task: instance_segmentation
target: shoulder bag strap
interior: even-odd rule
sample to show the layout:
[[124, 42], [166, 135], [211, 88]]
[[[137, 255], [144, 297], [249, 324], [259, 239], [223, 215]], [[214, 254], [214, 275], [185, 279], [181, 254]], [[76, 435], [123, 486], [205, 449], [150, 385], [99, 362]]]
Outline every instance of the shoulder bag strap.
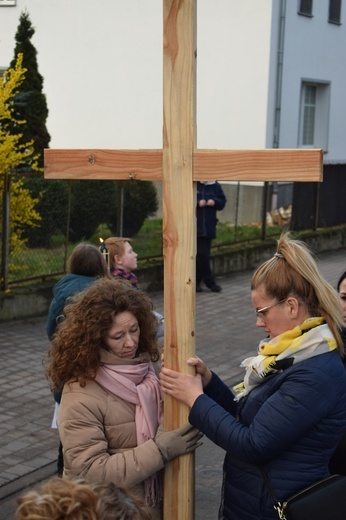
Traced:
[[284, 513], [282, 509], [282, 505], [278, 500], [271, 485], [268, 475], [266, 471], [263, 466], [260, 466], [260, 470], [268, 491], [273, 503], [274, 508], [277, 512], [280, 519], [281, 520], [286, 520], [285, 517]]

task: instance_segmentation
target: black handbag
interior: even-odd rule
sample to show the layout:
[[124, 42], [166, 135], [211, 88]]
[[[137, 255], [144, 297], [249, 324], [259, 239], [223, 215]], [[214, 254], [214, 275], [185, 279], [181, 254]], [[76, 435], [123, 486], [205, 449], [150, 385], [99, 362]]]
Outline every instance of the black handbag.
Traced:
[[261, 468], [262, 474], [273, 502], [274, 508], [277, 512], [280, 520], [346, 520], [346, 476], [338, 475], [333, 475], [315, 483], [296, 493], [284, 501], [279, 502], [273, 490], [268, 476], [264, 468]]

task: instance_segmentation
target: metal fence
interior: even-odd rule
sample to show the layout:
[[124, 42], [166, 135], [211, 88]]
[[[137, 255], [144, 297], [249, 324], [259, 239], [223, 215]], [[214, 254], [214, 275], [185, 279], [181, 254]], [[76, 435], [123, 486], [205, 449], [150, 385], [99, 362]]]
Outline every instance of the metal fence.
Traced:
[[[311, 183], [265, 183], [256, 187], [256, 191], [242, 192], [245, 187], [236, 183], [224, 188], [230, 190], [227, 194], [227, 204], [229, 211], [225, 216], [220, 212], [220, 231], [212, 247], [217, 248], [254, 239], [264, 240], [269, 236], [278, 236], [283, 229], [299, 230], [333, 226], [346, 223], [346, 178], [344, 168], [330, 168], [325, 171], [323, 184]], [[9, 224], [4, 217], [1, 236], [2, 241], [1, 276], [1, 290], [5, 291], [12, 285], [25, 284], [60, 276], [66, 272], [67, 260], [76, 243], [71, 238], [67, 224], [65, 233], [51, 238], [49, 247], [24, 247], [19, 251], [15, 252], [5, 247], [4, 242], [9, 231]], [[133, 238], [133, 246], [139, 257], [139, 263], [144, 262], [151, 258], [162, 256], [162, 228], [157, 226], [145, 233], [140, 232]], [[102, 205], [94, 211], [99, 210], [100, 232], [91, 237], [85, 237], [85, 241], [99, 245], [99, 233], [102, 237]], [[257, 208], [255, 215], [249, 216], [248, 208]], [[68, 222], [69, 204], [66, 206], [66, 222]], [[223, 234], [226, 225], [229, 232]], [[161, 222], [159, 213], [157, 223]], [[275, 200], [276, 207], [272, 207]]]

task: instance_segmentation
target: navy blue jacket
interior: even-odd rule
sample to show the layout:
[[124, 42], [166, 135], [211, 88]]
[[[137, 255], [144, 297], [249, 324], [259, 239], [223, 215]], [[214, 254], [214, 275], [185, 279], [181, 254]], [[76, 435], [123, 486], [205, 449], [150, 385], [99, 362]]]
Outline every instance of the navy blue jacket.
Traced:
[[233, 395], [229, 388], [214, 374], [203, 395], [199, 396], [190, 411], [189, 422], [203, 432], [217, 445], [226, 451], [224, 467], [224, 488], [223, 520], [278, 520], [258, 465], [264, 465], [278, 499], [282, 500], [312, 483], [328, 476], [328, 462], [338, 442], [346, 429], [346, 375], [341, 358], [336, 350], [300, 362], [283, 371], [270, 377], [238, 402], [234, 401]]
[[61, 315], [69, 297], [81, 291], [97, 279], [96, 278], [82, 275], [72, 274], [67, 274], [56, 283], [53, 289], [53, 294], [54, 296], [49, 308], [46, 329], [47, 334], [50, 340], [51, 340], [57, 326], [57, 318]]
[[[226, 198], [221, 186], [218, 182], [211, 184], [204, 184], [198, 181], [197, 184], [197, 236], [212, 239], [216, 238], [216, 227], [218, 220], [216, 215], [217, 211], [224, 209], [226, 202]], [[198, 202], [203, 199], [207, 200], [212, 198], [215, 202], [215, 206], [211, 206], [199, 207]]]

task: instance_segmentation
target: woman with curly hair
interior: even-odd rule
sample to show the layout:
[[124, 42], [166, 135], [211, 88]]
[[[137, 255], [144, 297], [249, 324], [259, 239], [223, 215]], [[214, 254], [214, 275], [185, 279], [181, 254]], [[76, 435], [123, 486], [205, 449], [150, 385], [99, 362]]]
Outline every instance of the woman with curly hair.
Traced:
[[278, 515], [264, 481], [262, 471], [265, 470], [280, 504], [297, 492], [329, 476], [328, 464], [330, 457], [346, 428], [346, 376], [342, 360], [344, 350], [340, 334], [342, 320], [338, 294], [319, 273], [315, 260], [304, 243], [291, 238], [289, 234], [283, 234], [278, 241], [276, 254], [254, 272], [251, 282], [251, 295], [257, 327], [261, 328], [265, 336], [254, 355], [241, 363], [245, 370], [244, 381], [231, 390], [198, 358], [190, 358], [187, 363], [195, 367], [196, 375], [183, 374], [163, 367], [160, 377], [164, 392], [191, 407], [189, 421], [225, 451], [223, 493], [219, 517], [225, 520], [276, 520]]
[[[65, 306], [70, 297], [86, 288], [93, 283], [99, 278], [104, 276], [110, 278], [107, 264], [101, 252], [95, 245], [83, 241], [74, 248], [68, 260], [67, 269], [67, 274], [60, 279], [55, 285], [53, 289], [53, 298], [49, 308], [46, 329], [47, 334], [50, 340], [52, 339], [57, 327], [64, 317], [63, 312]], [[57, 464], [58, 470], [58, 474], [61, 475], [63, 470], [63, 461], [62, 446], [60, 441], [59, 446]], [[55, 408], [54, 419], [61, 399], [61, 392], [54, 392]], [[56, 428], [55, 421], [53, 418], [52, 427]]]
[[106, 482], [112, 482], [121, 487], [135, 491], [153, 511], [153, 518], [161, 518], [161, 500], [162, 496], [161, 471], [166, 461], [192, 451], [199, 445], [200, 433], [188, 423], [179, 429], [164, 433], [161, 423], [161, 388], [153, 365], [159, 360], [159, 350], [156, 338], [157, 321], [152, 312], [153, 305], [147, 294], [135, 288], [127, 280], [101, 278], [84, 291], [75, 296], [65, 308], [65, 318], [59, 327], [51, 345], [47, 374], [51, 381], [53, 390], [63, 389], [57, 423], [63, 447], [65, 478], [85, 477]]
[[27, 492], [19, 497], [16, 515], [17, 520], [119, 520], [150, 520], [151, 516], [146, 508], [133, 497], [123, 490], [111, 483], [101, 483], [89, 482], [84, 479], [78, 479], [74, 481], [67, 481], [57, 477], [53, 477], [38, 487]]

